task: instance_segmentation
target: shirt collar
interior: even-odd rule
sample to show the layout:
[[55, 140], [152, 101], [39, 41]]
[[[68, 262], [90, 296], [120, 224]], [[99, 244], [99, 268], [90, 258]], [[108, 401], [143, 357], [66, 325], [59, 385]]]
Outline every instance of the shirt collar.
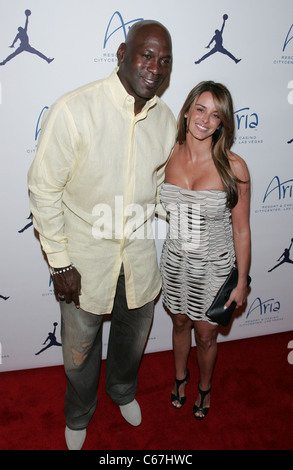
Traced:
[[[116, 67], [111, 74], [109, 78], [110, 89], [111, 89], [114, 97], [117, 103], [120, 108], [128, 109], [129, 111], [130, 106], [133, 112], [134, 106], [134, 98], [130, 95], [127, 92], [120, 80], [117, 73], [120, 67]], [[156, 95], [149, 99], [146, 103], [142, 110], [139, 114], [148, 112], [150, 108], [156, 105], [157, 101], [157, 97]]]

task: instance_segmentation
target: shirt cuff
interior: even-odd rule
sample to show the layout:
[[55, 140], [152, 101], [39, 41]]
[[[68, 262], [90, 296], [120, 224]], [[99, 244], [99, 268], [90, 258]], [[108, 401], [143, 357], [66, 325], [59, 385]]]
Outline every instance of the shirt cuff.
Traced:
[[51, 253], [53, 254], [47, 254], [47, 258], [50, 266], [54, 268], [60, 268], [68, 266], [71, 264], [71, 260], [70, 259], [67, 251], [63, 251], [65, 252]]

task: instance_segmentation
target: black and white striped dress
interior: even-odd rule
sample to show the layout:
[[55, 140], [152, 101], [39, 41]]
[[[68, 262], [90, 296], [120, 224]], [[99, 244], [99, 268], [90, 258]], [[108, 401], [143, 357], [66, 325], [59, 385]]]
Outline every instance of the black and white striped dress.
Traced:
[[219, 289], [235, 263], [235, 256], [231, 222], [231, 212], [226, 206], [226, 192], [217, 190], [194, 191], [182, 188], [168, 183], [164, 183], [161, 190], [161, 204], [170, 216], [168, 233], [162, 251], [160, 265], [162, 280], [162, 292], [163, 302], [171, 313], [179, 313], [186, 314], [193, 320], [204, 320], [209, 321], [205, 314]]

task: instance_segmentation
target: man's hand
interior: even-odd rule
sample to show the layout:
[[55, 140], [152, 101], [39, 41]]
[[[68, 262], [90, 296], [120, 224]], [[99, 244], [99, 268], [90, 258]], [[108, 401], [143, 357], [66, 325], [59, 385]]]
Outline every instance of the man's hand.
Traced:
[[[74, 302], [77, 309], [80, 307], [79, 299], [79, 295], [81, 295], [81, 277], [79, 273], [74, 266], [70, 266], [62, 268], [57, 268], [54, 275], [52, 275], [52, 280], [54, 285], [55, 291], [60, 301], [64, 300], [68, 303]], [[63, 269], [67, 270], [64, 272], [59, 272], [63, 270]]]

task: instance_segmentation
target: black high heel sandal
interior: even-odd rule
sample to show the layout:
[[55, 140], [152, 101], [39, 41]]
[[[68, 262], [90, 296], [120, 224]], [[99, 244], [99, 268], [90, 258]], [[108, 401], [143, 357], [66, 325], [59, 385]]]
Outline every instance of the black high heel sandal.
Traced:
[[[209, 407], [203, 408], [203, 405], [205, 397], [211, 392], [211, 386], [208, 391], [203, 391], [200, 389], [199, 382], [198, 384], [198, 390], [200, 394], [201, 397], [201, 401], [199, 406], [198, 406], [195, 404], [194, 403], [193, 410], [193, 411], [195, 419], [200, 420], [204, 419], [207, 415], [209, 410]], [[196, 416], [196, 412], [197, 413], [200, 412], [204, 415], [202, 416]]]
[[[179, 380], [175, 378], [175, 380], [177, 391], [177, 395], [176, 395], [172, 393], [171, 396], [171, 402], [174, 408], [179, 409], [181, 409], [184, 404], [186, 400], [186, 396], [182, 397], [179, 396], [179, 389], [181, 385], [185, 382], [187, 384], [190, 378], [190, 374], [188, 368], [186, 370], [186, 375], [184, 379], [183, 380]], [[178, 407], [175, 405], [174, 404], [175, 400], [179, 402], [181, 406], [179, 407]]]

